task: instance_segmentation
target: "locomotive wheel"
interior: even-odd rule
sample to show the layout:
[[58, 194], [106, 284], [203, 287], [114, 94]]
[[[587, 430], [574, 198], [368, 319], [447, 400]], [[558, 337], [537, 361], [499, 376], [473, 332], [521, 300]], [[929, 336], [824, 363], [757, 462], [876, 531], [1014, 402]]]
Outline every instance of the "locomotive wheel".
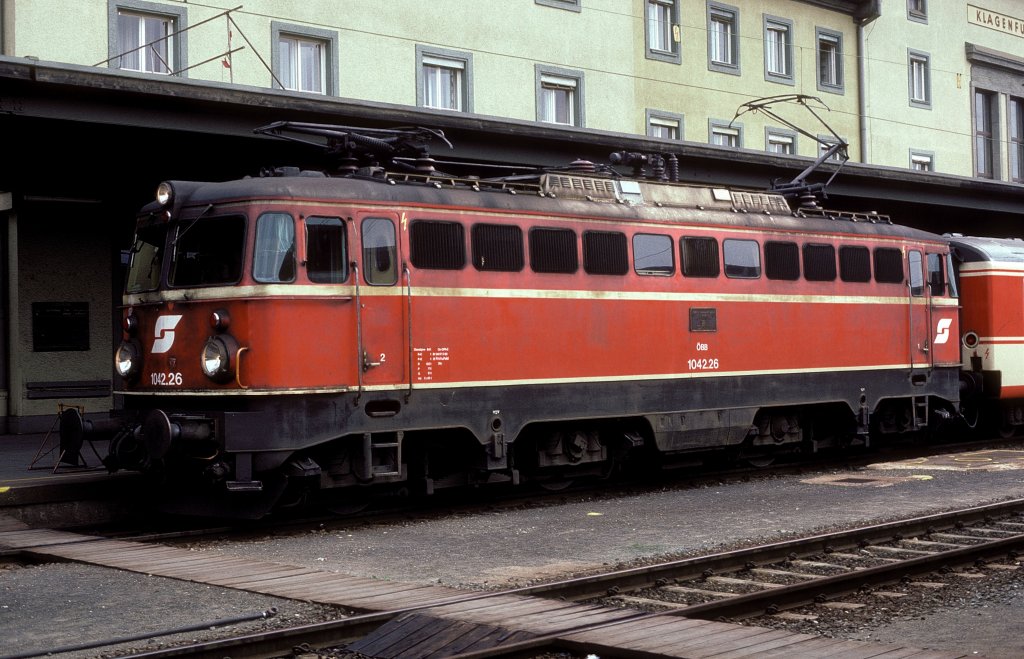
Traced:
[[1013, 437], [1016, 434], [1018, 427], [1013, 425], [1005, 424], [999, 427], [998, 432], [999, 436], [1004, 439], [1008, 439]]
[[776, 456], [769, 454], [763, 454], [765, 455], [751, 456], [741, 458], [749, 465], [756, 468], [766, 468], [772, 466], [776, 460]]
[[550, 492], [557, 492], [562, 491], [570, 487], [574, 483], [574, 479], [557, 479], [553, 480], [540, 480], [536, 483], [543, 489]]

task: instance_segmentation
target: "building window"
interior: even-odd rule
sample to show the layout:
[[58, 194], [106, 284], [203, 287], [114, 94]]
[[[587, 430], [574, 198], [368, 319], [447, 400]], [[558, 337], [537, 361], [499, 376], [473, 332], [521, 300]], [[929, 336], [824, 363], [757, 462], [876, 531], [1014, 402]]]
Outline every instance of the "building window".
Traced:
[[819, 28], [817, 32], [817, 62], [818, 78], [817, 85], [819, 90], [841, 93], [844, 91], [844, 78], [842, 44], [842, 37], [841, 33], [826, 31]]
[[1009, 98], [1009, 147], [1010, 179], [1015, 182], [1024, 182], [1024, 99], [1013, 97]]
[[926, 53], [908, 50], [908, 69], [909, 83], [910, 105], [916, 107], [931, 108], [930, 81], [930, 56]]
[[272, 68], [276, 77], [273, 87], [289, 90], [329, 95], [337, 94], [338, 71], [334, 61], [337, 52], [338, 38], [336, 32], [280, 23], [275, 21], [272, 25], [272, 39], [276, 46], [272, 54]]
[[187, 67], [186, 61], [187, 45], [186, 40], [187, 14], [185, 9], [134, 0], [125, 0], [108, 4], [108, 42], [109, 66], [118, 69], [167, 75], [176, 74]]
[[739, 148], [743, 146], [742, 137], [742, 126], [738, 124], [711, 119], [709, 122], [709, 143], [715, 145], [733, 148]]
[[678, 0], [646, 0], [646, 26], [647, 58], [677, 63], [681, 62], [679, 43], [678, 10]]
[[584, 126], [583, 103], [583, 72], [537, 66], [536, 71], [537, 119], [541, 122], [577, 126]]
[[998, 149], [996, 129], [997, 124], [997, 93], [975, 89], [974, 102], [975, 167], [975, 176], [982, 178], [997, 178], [996, 166]]
[[934, 154], [929, 152], [910, 150], [910, 169], [915, 171], [928, 172], [934, 171]]
[[738, 28], [739, 11], [736, 7], [715, 3], [709, 3], [707, 7], [708, 53], [709, 70], [739, 75], [740, 71]]
[[781, 154], [796, 154], [796, 133], [772, 128], [766, 128], [766, 138], [765, 147], [767, 152]]
[[416, 48], [418, 77], [417, 82], [417, 102], [420, 107], [425, 107], [457, 111], [472, 112], [471, 80], [472, 54], [417, 46]]
[[765, 73], [766, 80], [788, 84], [794, 84], [793, 67], [793, 25], [791, 21], [766, 15], [764, 19]]
[[545, 6], [572, 11], [579, 12], [581, 11], [580, 0], [535, 0], [535, 4]]
[[[819, 146], [818, 155], [822, 155], [831, 148], [840, 143], [834, 136], [828, 135], [817, 135]], [[845, 149], [840, 149], [831, 155], [827, 161], [843, 162], [848, 159], [848, 155]]]
[[908, 19], [919, 22], [927, 23], [927, 0], [907, 0], [907, 13]]
[[648, 109], [646, 112], [646, 132], [647, 136], [661, 139], [672, 140], [678, 140], [682, 139], [683, 133], [683, 116], [678, 114], [659, 111], [653, 111]]

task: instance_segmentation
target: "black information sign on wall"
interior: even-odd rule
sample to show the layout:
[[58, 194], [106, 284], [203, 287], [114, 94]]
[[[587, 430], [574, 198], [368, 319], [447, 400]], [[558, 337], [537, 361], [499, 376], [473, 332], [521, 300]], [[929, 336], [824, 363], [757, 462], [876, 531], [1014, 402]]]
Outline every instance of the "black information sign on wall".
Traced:
[[88, 351], [90, 347], [89, 342], [88, 302], [33, 302], [32, 307], [32, 319], [33, 351], [38, 352], [63, 351]]

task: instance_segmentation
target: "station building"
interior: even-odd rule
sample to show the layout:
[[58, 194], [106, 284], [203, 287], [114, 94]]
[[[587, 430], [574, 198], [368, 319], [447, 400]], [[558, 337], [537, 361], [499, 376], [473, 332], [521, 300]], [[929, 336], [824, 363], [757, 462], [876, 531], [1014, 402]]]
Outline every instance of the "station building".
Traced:
[[[112, 406], [112, 351], [117, 339], [123, 251], [130, 245], [134, 210], [149, 201], [158, 182], [167, 179], [227, 179], [311, 157], [307, 151], [252, 134], [253, 128], [281, 119], [379, 127], [414, 124], [442, 128], [456, 146], [446, 157], [554, 166], [580, 158], [604, 162], [612, 149], [677, 154], [684, 180], [758, 188], [797, 175], [838, 138], [849, 144], [849, 159], [829, 188], [831, 206], [888, 213], [899, 222], [931, 230], [1019, 236], [1024, 176], [1024, 7], [1016, 0], [448, 0], [331, 1], [327, 0], [0, 0], [0, 258], [0, 432], [46, 431], [61, 404], [78, 405], [91, 414]], [[824, 123], [794, 104], [773, 104], [780, 118], [740, 108], [757, 98], [802, 94]], [[828, 162], [817, 176], [828, 179], [841, 165]]]

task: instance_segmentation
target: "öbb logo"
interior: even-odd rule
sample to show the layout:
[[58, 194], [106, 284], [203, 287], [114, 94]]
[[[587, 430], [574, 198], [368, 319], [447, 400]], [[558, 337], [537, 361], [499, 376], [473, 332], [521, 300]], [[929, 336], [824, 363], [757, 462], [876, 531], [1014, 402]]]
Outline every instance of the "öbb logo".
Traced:
[[937, 345], [947, 343], [949, 336], [949, 330], [952, 323], [952, 319], [948, 318], [939, 319], [936, 326], [937, 332], [933, 343]]
[[155, 339], [151, 351], [152, 354], [166, 353], [170, 350], [173, 344], [175, 337], [174, 329], [181, 319], [183, 315], [167, 315], [158, 317], [155, 324], [154, 331]]

